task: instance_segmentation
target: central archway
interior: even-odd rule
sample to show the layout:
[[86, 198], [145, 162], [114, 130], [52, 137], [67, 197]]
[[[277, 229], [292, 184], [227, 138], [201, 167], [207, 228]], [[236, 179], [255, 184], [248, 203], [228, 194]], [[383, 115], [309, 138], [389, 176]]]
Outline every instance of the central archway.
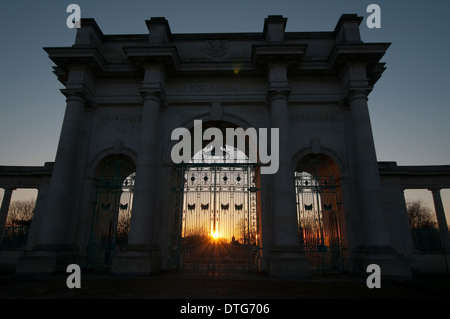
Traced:
[[[245, 150], [241, 150], [224, 143], [218, 149], [204, 142], [201, 150], [193, 155], [189, 163], [183, 163], [175, 166], [174, 194], [170, 262], [170, 268], [175, 269], [187, 269], [227, 271], [258, 270], [260, 248], [259, 211], [259, 170], [256, 163], [251, 163], [247, 155], [249, 141], [247, 138]], [[223, 130], [233, 124], [225, 122], [208, 122], [202, 128], [216, 127]]]

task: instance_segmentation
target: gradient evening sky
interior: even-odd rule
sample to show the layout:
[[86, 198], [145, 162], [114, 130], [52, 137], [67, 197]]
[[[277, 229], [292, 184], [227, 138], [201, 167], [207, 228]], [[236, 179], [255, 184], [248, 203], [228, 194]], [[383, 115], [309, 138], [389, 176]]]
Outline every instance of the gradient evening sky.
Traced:
[[[425, 1], [349, 0], [271, 0], [210, 0], [116, 1], [85, 0], [57, 1], [44, 0], [34, 1], [15, 0], [0, 2], [0, 37], [1, 41], [0, 60], [0, 165], [42, 165], [46, 162], [54, 160], [65, 108], [65, 98], [59, 91], [62, 86], [52, 72], [52, 63], [42, 48], [48, 46], [71, 46], [74, 42], [76, 31], [66, 27], [66, 7], [72, 3], [79, 4], [82, 18], [94, 18], [104, 34], [147, 34], [145, 19], [163, 16], [168, 20], [172, 33], [257, 32], [262, 32], [264, 20], [268, 15], [280, 14], [288, 18], [286, 31], [332, 31], [342, 13], [355, 13], [365, 18], [360, 27], [363, 42], [392, 42], [382, 61], [386, 62], [387, 69], [369, 97], [369, 105], [378, 161], [395, 161], [400, 165], [450, 165], [450, 83], [448, 76], [450, 72], [450, 2], [442, 0]], [[381, 6], [381, 29], [369, 29], [366, 25], [366, 8], [371, 2]], [[442, 190], [447, 219], [450, 224], [450, 190]], [[430, 192], [411, 192], [411, 196], [421, 196], [431, 208], [433, 204]]]

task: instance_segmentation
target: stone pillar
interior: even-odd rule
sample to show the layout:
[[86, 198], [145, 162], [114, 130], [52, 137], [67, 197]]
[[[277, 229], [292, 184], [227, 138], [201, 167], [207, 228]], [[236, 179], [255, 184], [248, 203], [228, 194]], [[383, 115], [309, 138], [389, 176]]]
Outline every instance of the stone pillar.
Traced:
[[158, 149], [159, 142], [158, 125], [161, 106], [165, 101], [164, 90], [164, 73], [161, 67], [148, 65], [145, 69], [145, 78], [140, 92], [143, 97], [143, 106], [136, 169], [136, 179], [134, 193], [133, 211], [131, 221], [128, 245], [117, 254], [112, 266], [112, 272], [118, 274], [147, 274], [160, 270], [160, 249], [154, 242], [154, 235], [152, 231], [154, 227], [152, 222], [155, 217], [155, 196], [158, 186], [158, 157], [160, 153]]
[[[274, 241], [274, 245], [270, 250], [269, 270], [271, 275], [280, 276], [309, 276], [309, 272], [310, 266], [299, 244], [299, 239], [298, 234], [294, 177], [294, 172], [290, 147], [288, 97], [290, 90], [287, 86], [287, 72], [285, 64], [270, 67], [269, 76], [269, 98], [271, 117], [271, 127], [279, 129], [279, 167], [277, 172], [272, 175], [272, 201]], [[273, 144], [271, 147], [273, 153]]]
[[[405, 189], [400, 187], [400, 189], [396, 191], [402, 193], [398, 195], [399, 205], [399, 211], [401, 214], [397, 222], [399, 228], [401, 227], [402, 238], [404, 249], [404, 255], [408, 258], [412, 257], [413, 251], [413, 239], [411, 233], [411, 228], [408, 215], [406, 199], [405, 194]], [[400, 217], [403, 221], [403, 227], [400, 221]]]
[[441, 198], [440, 189], [429, 189], [432, 192], [438, 226], [440, 235], [440, 237], [443, 250], [446, 255], [450, 255], [450, 239], [449, 232], [445, 215], [444, 207]]
[[160, 98], [156, 95], [150, 92], [144, 92], [143, 113], [142, 118], [140, 140], [136, 168], [136, 181], [134, 194], [133, 213], [129, 238], [129, 244], [144, 245], [150, 245], [152, 240], [150, 230], [154, 205], [154, 196], [156, 188], [155, 177], [157, 172], [156, 161], [157, 152], [156, 151], [157, 142], [158, 120], [160, 105]]
[[381, 184], [369, 114], [367, 91], [363, 89], [355, 89], [350, 92], [348, 101], [349, 103], [353, 129], [353, 145], [354, 149], [357, 180], [358, 194], [363, 223], [362, 227], [364, 242], [363, 246], [356, 248], [356, 253], [359, 255], [357, 264], [357, 268], [365, 273], [367, 265], [373, 263], [378, 264], [381, 268], [382, 275], [389, 277], [411, 277], [411, 270], [409, 265], [404, 258], [401, 258], [390, 244], [389, 229], [383, 206]]
[[61, 271], [65, 271], [68, 264], [75, 263], [79, 263], [79, 252], [76, 246], [65, 236], [66, 232], [67, 222], [69, 220], [71, 188], [77, 155], [78, 137], [86, 101], [83, 94], [78, 90], [61, 90], [66, 96], [66, 108], [59, 142], [51, 179], [46, 198], [44, 215], [42, 218], [36, 245], [32, 249], [32, 250], [19, 259], [16, 268], [16, 273], [49, 273]]
[[367, 102], [367, 91], [359, 90], [351, 92], [349, 99], [350, 109], [353, 127], [354, 145], [356, 157], [356, 166], [358, 187], [364, 223], [364, 237], [366, 246], [389, 246], [389, 241], [387, 229], [384, 225], [382, 202], [381, 184], [378, 167]]
[[273, 186], [273, 203], [275, 220], [274, 228], [275, 226], [275, 244], [278, 246], [294, 246], [298, 244], [297, 216], [296, 211], [295, 197], [294, 172], [293, 165], [291, 159], [289, 144], [289, 129], [287, 119], [287, 94], [284, 92], [274, 92], [270, 98], [271, 112], [271, 127], [279, 129], [279, 159], [280, 159], [278, 171], [272, 176]]
[[71, 190], [71, 183], [73, 178], [77, 147], [78, 143], [78, 137], [85, 105], [85, 99], [81, 94], [68, 91], [66, 94], [66, 98], [67, 105], [53, 170], [48, 192], [48, 196], [46, 202], [46, 211], [41, 230], [39, 240], [39, 245], [59, 245], [67, 242], [64, 236], [66, 229], [66, 223], [69, 211], [68, 207]]
[[39, 235], [41, 227], [43, 217], [45, 213], [45, 204], [47, 197], [50, 180], [50, 178], [45, 178], [45, 180], [41, 182], [38, 189], [38, 193], [36, 201], [35, 208], [33, 214], [33, 218], [28, 238], [27, 245], [27, 249], [31, 249], [38, 243]]
[[10, 187], [4, 189], [4, 194], [0, 210], [0, 245], [1, 243], [4, 235], [4, 231], [8, 214], [10, 204], [13, 191], [16, 189], [14, 188], [10, 188]]

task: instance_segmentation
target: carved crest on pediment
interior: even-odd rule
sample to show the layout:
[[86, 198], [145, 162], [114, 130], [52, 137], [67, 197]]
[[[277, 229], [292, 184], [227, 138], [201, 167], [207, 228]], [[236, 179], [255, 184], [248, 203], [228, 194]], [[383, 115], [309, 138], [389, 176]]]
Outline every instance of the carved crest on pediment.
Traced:
[[224, 56], [228, 53], [228, 40], [208, 40], [207, 47], [207, 54], [212, 57], [215, 58], [220, 58]]

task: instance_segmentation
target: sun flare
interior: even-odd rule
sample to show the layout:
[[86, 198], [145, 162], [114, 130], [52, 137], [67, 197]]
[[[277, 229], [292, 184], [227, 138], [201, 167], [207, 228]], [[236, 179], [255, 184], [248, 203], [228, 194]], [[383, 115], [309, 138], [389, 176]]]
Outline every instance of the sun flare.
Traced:
[[211, 233], [211, 237], [216, 240], [219, 238], [219, 234], [217, 230]]

